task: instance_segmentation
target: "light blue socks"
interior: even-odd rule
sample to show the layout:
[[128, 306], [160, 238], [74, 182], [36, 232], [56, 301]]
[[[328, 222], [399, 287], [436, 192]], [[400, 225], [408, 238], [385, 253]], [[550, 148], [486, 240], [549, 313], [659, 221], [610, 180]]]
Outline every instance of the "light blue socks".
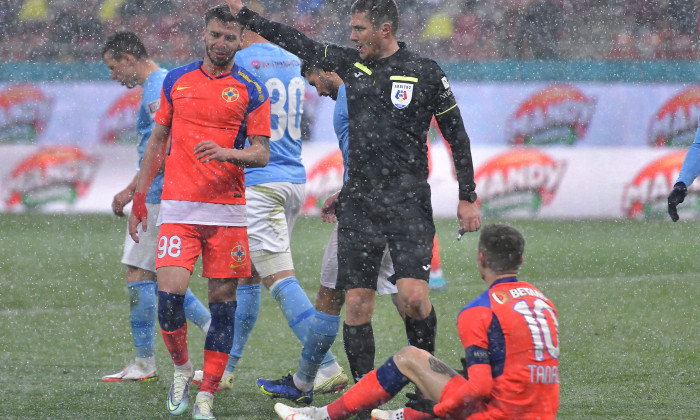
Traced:
[[132, 331], [133, 341], [137, 358], [146, 358], [154, 356], [154, 336], [156, 315], [157, 311], [156, 296], [157, 284], [153, 281], [141, 281], [133, 283], [127, 285], [130, 301], [130, 319]]
[[235, 324], [233, 345], [231, 349], [227, 365], [225, 369], [226, 372], [233, 372], [240, 358], [258, 317], [260, 307], [261, 289], [261, 284], [254, 284], [250, 285], [239, 285], [237, 288], [237, 300], [238, 304], [235, 316]]
[[[310, 301], [295, 277], [288, 277], [275, 285], [270, 291], [273, 297], [278, 303], [289, 325], [301, 343], [303, 343], [313, 315], [315, 311]], [[335, 364], [335, 358], [331, 351], [328, 351], [321, 363], [321, 368]]]

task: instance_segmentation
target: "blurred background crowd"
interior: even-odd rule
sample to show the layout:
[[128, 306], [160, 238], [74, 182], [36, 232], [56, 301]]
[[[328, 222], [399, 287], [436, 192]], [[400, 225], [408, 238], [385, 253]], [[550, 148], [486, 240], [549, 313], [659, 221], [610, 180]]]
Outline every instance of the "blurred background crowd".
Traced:
[[[397, 0], [401, 17], [399, 39], [408, 43], [410, 48], [441, 61], [464, 60], [694, 60], [698, 58], [699, 20], [700, 4], [695, 0]], [[1, 0], [0, 5], [0, 61], [99, 61], [103, 40], [117, 29], [128, 28], [141, 36], [153, 57], [158, 61], [184, 63], [202, 56], [201, 32], [204, 9], [221, 1], [160, 0]], [[348, 11], [352, 0], [264, 0], [270, 18], [296, 27], [314, 39], [349, 45]]]

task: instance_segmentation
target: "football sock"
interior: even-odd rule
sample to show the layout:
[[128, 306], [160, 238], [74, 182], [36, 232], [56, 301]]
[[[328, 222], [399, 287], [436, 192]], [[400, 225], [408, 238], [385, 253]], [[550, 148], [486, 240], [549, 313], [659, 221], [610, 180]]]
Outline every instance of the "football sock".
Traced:
[[153, 281], [142, 281], [138, 282], [127, 284], [130, 300], [130, 318], [133, 341], [136, 358], [149, 358], [154, 356], [154, 339], [156, 316], [156, 296], [157, 284]]
[[432, 308], [430, 314], [424, 320], [417, 320], [406, 316], [405, 321], [405, 328], [409, 344], [427, 351], [432, 354], [434, 354], [437, 328], [437, 318], [434, 308]]
[[204, 356], [203, 377], [202, 381], [201, 392], [208, 392], [214, 395], [227, 363], [232, 346], [234, 334], [235, 314], [237, 305], [237, 301], [228, 301], [226, 302], [210, 302], [209, 305], [212, 318], [210, 327], [205, 340], [204, 349]]
[[394, 363], [392, 357], [383, 365], [379, 369], [370, 371], [358, 382], [348, 390], [339, 398], [327, 406], [328, 415], [332, 419], [336, 420], [349, 418], [353, 414], [379, 406], [390, 400], [395, 395], [408, 383], [408, 380], [403, 376]]
[[174, 363], [177, 366], [185, 365], [189, 360], [187, 344], [187, 325], [183, 307], [185, 296], [161, 291], [158, 291], [158, 317], [163, 339]]
[[[270, 291], [273, 297], [278, 303], [289, 325], [301, 343], [303, 344], [310, 323], [310, 319], [314, 313], [314, 309], [310, 301], [295, 277], [288, 277], [274, 285]], [[329, 349], [321, 363], [322, 368], [335, 363], [335, 357]]]
[[187, 319], [191, 321], [206, 333], [211, 319], [209, 311], [193, 293], [188, 287], [185, 296], [184, 305], [185, 315]]
[[225, 370], [227, 372], [234, 372], [237, 364], [240, 358], [254, 326], [257, 320], [260, 307], [261, 288], [259, 284], [251, 284], [249, 285], [239, 285], [237, 288], [237, 307], [235, 315], [235, 323], [233, 343]]
[[431, 265], [431, 272], [438, 272], [436, 271], [442, 272], [441, 267], [441, 263], [439, 251], [439, 245], [437, 235], [434, 236], [433, 247]]
[[347, 356], [353, 378], [357, 382], [366, 374], [374, 368], [375, 346], [372, 324], [370, 323], [358, 326], [351, 326], [345, 323], [343, 325], [343, 338], [345, 351]]
[[308, 332], [304, 341], [301, 356], [299, 360], [299, 369], [295, 375], [302, 381], [313, 383], [318, 370], [324, 357], [327, 354], [337, 335], [340, 323], [340, 316], [327, 314], [316, 309], [311, 320]]
[[403, 412], [403, 420], [430, 420], [434, 419], [434, 416], [430, 414], [424, 412], [418, 411], [409, 407], [404, 407]]

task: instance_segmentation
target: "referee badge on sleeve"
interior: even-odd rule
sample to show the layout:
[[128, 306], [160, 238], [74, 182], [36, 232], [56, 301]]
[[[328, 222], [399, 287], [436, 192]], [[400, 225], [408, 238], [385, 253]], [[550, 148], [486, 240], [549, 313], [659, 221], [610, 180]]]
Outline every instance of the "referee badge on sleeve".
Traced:
[[407, 107], [410, 103], [412, 98], [413, 87], [414, 85], [410, 83], [400, 82], [393, 82], [391, 94], [391, 99], [394, 106], [399, 109], [403, 109]]

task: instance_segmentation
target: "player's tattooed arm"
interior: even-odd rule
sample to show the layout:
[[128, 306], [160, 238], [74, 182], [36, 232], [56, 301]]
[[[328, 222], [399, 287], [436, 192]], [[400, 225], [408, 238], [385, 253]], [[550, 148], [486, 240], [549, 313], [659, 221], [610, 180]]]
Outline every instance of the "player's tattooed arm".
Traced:
[[449, 376], [451, 378], [459, 375], [459, 373], [455, 370], [442, 361], [436, 358], [431, 356], [428, 360], [431, 370], [436, 373]]
[[270, 137], [255, 135], [249, 137], [250, 146], [242, 151], [248, 152], [247, 153], [246, 161], [238, 164], [247, 167], [262, 167], [266, 166], [269, 160], [270, 148]]

